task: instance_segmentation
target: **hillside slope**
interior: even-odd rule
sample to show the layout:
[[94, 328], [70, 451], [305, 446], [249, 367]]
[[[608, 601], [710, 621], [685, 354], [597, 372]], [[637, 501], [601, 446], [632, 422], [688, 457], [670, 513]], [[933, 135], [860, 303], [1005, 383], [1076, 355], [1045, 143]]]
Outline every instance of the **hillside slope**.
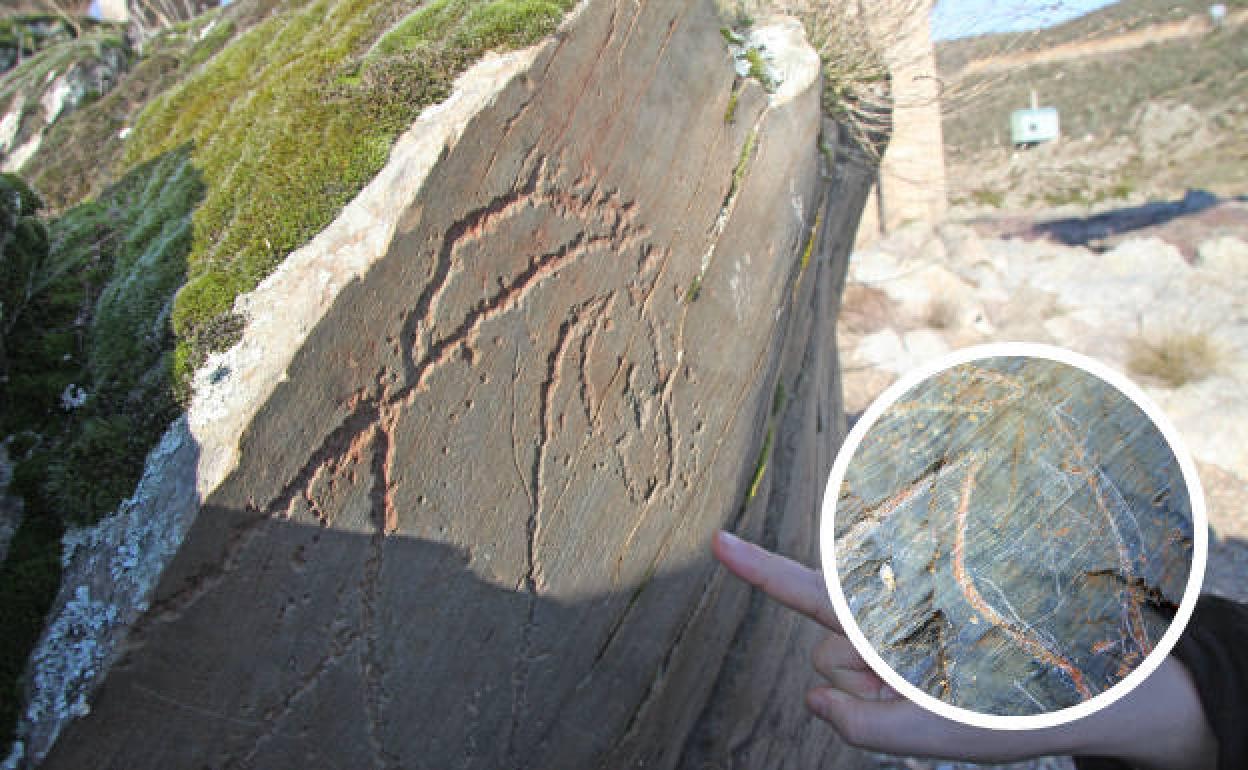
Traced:
[[[1248, 28], [1240, 23], [1188, 37], [1180, 37], [1112, 53], [1097, 48], [1096, 36], [1086, 40], [1086, 55], [1069, 60], [1019, 65], [999, 71], [965, 75], [949, 73], [944, 123], [947, 159], [951, 166], [951, 196], [956, 203], [1016, 208], [1176, 198], [1192, 187], [1228, 197], [1243, 194], [1248, 185]], [[1009, 143], [1009, 114], [1029, 104], [1033, 90], [1041, 104], [1059, 109], [1063, 140], [1027, 153], [1015, 153]], [[1120, 14], [1136, 9], [1133, 19], [1147, 18], [1148, 3], [1121, 3]], [[947, 46], [967, 48], [973, 42], [958, 42]]]
[[[1192, 20], [1207, 20], [1210, 3], [1203, 0], [1120, 0], [1055, 26], [1026, 31], [973, 36], [943, 41], [937, 45], [937, 68], [941, 72], [951, 76], [973, 61], [999, 56], [1041, 51], [1073, 43], [1087, 43], [1131, 32], [1138, 32], [1157, 25], [1165, 25]], [[1248, 7], [1246, 0], [1233, 0], [1223, 3], [1231, 14]]]

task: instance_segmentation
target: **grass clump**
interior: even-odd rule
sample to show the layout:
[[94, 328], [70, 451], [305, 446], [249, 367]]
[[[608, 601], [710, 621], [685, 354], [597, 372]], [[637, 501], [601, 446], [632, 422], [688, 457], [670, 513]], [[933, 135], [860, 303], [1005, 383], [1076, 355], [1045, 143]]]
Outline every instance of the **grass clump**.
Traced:
[[1200, 381], [1212, 375], [1218, 370], [1221, 360], [1221, 351], [1214, 341], [1205, 333], [1174, 333], [1152, 340], [1139, 335], [1128, 342], [1127, 369], [1134, 375], [1159, 381], [1172, 389], [1186, 384]]
[[816, 3], [798, 14], [804, 25], [808, 39], [820, 56], [823, 88], [821, 98], [824, 113], [845, 127], [861, 149], [867, 150], [872, 160], [878, 163], [891, 130], [891, 98], [889, 94], [889, 70], [881, 51], [904, 30], [905, 19], [926, 11], [908, 1], [892, 10], [887, 23], [873, 32], [869, 30], [860, 6], [852, 3]]
[[725, 124], [731, 124], [735, 123], [735, 118], [739, 100], [739, 94], [735, 89], [730, 95], [725, 112], [724, 119]]
[[952, 329], [958, 325], [960, 315], [958, 306], [953, 302], [945, 298], [935, 298], [927, 306], [924, 318], [924, 325], [931, 329], [942, 330]]
[[173, 304], [172, 321], [178, 340], [178, 377], [185, 380], [206, 354], [229, 343], [219, 330], [226, 327], [235, 296], [251, 289], [287, 255], [319, 233], [385, 164], [392, 143], [423, 108], [448, 96], [454, 77], [491, 48], [511, 48], [531, 43], [553, 30], [571, 0], [435, 0], [392, 25], [392, 6], [372, 0], [322, 0], [271, 17], [240, 36], [185, 83], [155, 100], [143, 113], [128, 144], [125, 163], [137, 163], [189, 142], [206, 184], [206, 198], [194, 214], [188, 281]]
[[747, 494], [747, 502], [752, 501], [757, 494], [763, 478], [764, 478], [774, 437], [774, 426], [769, 426], [764, 442], [757, 459], [755, 468]]
[[736, 164], [733, 171], [732, 182], [728, 196], [730, 201], [738, 191], [746, 173], [755, 148], [757, 137], [757, 129], [752, 129], [748, 132], [743, 144]]
[[702, 277], [700, 274], [694, 276], [685, 294], [685, 299], [686, 303], [691, 303], [697, 300], [700, 296], [702, 285]]
[[1003, 208], [1005, 201], [1005, 193], [999, 190], [984, 188], [980, 188], [971, 191], [970, 196], [971, 201], [977, 205], [986, 206], [994, 208]]
[[816, 212], [816, 218], [801, 256], [800, 263], [799, 281], [801, 273], [803, 275], [810, 263], [821, 223], [822, 215], [822, 208]]

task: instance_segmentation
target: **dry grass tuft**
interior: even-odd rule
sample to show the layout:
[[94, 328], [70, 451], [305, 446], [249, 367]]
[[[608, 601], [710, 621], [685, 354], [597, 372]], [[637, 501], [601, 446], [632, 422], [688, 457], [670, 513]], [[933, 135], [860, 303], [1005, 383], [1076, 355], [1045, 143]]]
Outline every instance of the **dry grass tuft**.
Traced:
[[960, 314], [957, 304], [945, 298], [934, 298], [927, 307], [924, 319], [924, 325], [931, 329], [946, 330], [957, 327]]
[[1222, 355], [1219, 347], [1207, 334], [1203, 333], [1176, 333], [1153, 339], [1138, 336], [1128, 341], [1128, 371], [1134, 375], [1159, 381], [1172, 388], [1178, 388], [1185, 384], [1206, 379], [1218, 370]]

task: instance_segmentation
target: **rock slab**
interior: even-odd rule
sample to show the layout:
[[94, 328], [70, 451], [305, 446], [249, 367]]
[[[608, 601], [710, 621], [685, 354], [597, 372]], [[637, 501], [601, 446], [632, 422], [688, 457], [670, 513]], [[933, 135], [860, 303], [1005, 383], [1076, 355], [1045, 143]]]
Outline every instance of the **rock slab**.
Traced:
[[[459, 86], [473, 110], [432, 109], [427, 150], [364, 210], [353, 208], [239, 305], [251, 320], [241, 345], [201, 371], [188, 421], [196, 501], [150, 498], [196, 508], [190, 530], [101, 684], [53, 748], [45, 767], [674, 767], [700, 751], [731, 755], [752, 737], [686, 744], [699, 718], [740, 726], [743, 719], [704, 711], [728, 649], [748, 647], [751, 632], [738, 636], [748, 591], [709, 563], [707, 545], [714, 527], [785, 527], [785, 542], [813, 545], [798, 522], [766, 517], [772, 495], [796, 487], [792, 516], [813, 517], [822, 468], [842, 435], [830, 323], [840, 281], [824, 250], [805, 260], [826, 181], [820, 178], [818, 58], [802, 44], [779, 54], [787, 77], [774, 94], [735, 76], [710, 3], [589, 1], [578, 8], [553, 39]], [[761, 701], [757, 714], [777, 725], [811, 726], [797, 682]], [[842, 198], [821, 200], [851, 234], [863, 201], [851, 186]], [[809, 452], [797, 476], [767, 463]], [[815, 745], [834, 763], [842, 750], [825, 732]], [[783, 435], [797, 414], [815, 420], [798, 435]], [[777, 408], [776, 385], [782, 375], [793, 398]], [[798, 636], [791, 618], [770, 632]], [[783, 765], [782, 754], [750, 766]]]

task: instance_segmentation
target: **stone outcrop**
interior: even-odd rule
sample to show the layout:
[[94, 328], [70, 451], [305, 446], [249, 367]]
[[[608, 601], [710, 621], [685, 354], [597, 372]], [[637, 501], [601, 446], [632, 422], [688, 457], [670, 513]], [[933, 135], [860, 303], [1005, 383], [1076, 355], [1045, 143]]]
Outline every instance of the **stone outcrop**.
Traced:
[[[37, 692], [24, 733], [27, 760], [38, 760], [57, 737], [44, 767], [705, 767], [851, 766], [857, 760], [802, 705], [815, 626], [758, 599], [709, 560], [710, 533], [725, 526], [813, 563], [821, 488], [843, 431], [833, 327], [849, 246], [871, 174], [863, 153], [844, 137], [834, 168], [821, 171], [818, 60], [791, 21], [768, 37], [773, 93], [736, 74], [710, 3], [590, 0], [573, 12], [554, 39], [520, 53], [488, 57], [461, 77], [450, 100], [427, 111], [393, 149], [389, 165], [340, 217], [235, 307], [249, 320], [241, 342], [197, 373], [195, 402], [154, 453], [138, 492], [75, 559], [60, 603], [74, 619], [36, 653]], [[143, 555], [175, 550], [166, 568]], [[124, 546], [101, 559], [100, 539]]]
[[18, 172], [38, 150], [45, 134], [55, 122], [89, 100], [102, 96], [113, 88], [130, 64], [131, 52], [122, 39], [97, 32], [91, 39], [63, 41], [41, 51], [22, 68], [15, 69], [0, 80], [0, 171]]

